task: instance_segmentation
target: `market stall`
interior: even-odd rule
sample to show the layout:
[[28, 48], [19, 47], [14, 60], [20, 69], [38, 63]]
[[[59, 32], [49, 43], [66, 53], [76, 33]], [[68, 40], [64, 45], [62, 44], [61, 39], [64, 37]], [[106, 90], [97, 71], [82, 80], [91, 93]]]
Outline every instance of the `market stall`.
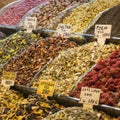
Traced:
[[[52, 0], [48, 1], [40, 0], [19, 0], [11, 3], [1, 9], [0, 14], [0, 24], [7, 27], [7, 29], [1, 27], [0, 53], [0, 120], [77, 120], [120, 120], [120, 47], [119, 24], [119, 18], [120, 0], [108, 0], [110, 1], [102, 0], [83, 1], [75, 0]], [[10, 29], [8, 29], [9, 24]]]

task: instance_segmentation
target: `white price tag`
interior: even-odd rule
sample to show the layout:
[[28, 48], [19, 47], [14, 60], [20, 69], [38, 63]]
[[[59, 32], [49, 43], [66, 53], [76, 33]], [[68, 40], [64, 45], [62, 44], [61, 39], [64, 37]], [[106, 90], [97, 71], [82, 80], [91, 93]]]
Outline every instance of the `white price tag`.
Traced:
[[98, 25], [95, 25], [95, 31], [94, 35], [95, 33], [95, 38], [100, 38], [109, 39], [111, 37], [111, 33], [112, 25], [96, 24]]
[[106, 39], [102, 38], [98, 38], [97, 40], [99, 45], [100, 44], [102, 47], [105, 43]]
[[35, 17], [26, 17], [25, 20], [24, 24], [24, 28], [26, 28], [28, 33], [32, 32], [32, 30], [36, 29], [37, 23], [37, 18]]
[[71, 25], [69, 24], [58, 24], [57, 31], [57, 36], [61, 36], [66, 38], [70, 37], [71, 31]]
[[12, 80], [2, 80], [1, 85], [4, 85], [2, 86], [7, 87], [14, 86], [14, 81]]
[[95, 33], [95, 38], [99, 39], [98, 40], [98, 45], [99, 43], [102, 47], [105, 43], [106, 39], [110, 39], [111, 35], [111, 33], [112, 25], [98, 24], [96, 25], [95, 26], [95, 31], [94, 35]]
[[87, 87], [82, 87], [80, 97], [80, 101], [79, 102], [84, 104], [97, 105], [99, 104], [99, 100], [101, 91], [100, 89], [91, 88]]

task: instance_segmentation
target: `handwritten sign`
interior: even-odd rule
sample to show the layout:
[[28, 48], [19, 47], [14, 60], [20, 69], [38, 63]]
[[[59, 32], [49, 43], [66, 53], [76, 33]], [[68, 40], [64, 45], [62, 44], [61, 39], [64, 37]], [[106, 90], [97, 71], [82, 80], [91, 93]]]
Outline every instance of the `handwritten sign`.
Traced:
[[96, 24], [98, 25], [95, 25], [95, 38], [100, 38], [109, 39], [111, 37], [111, 33], [112, 25]]
[[66, 38], [70, 37], [71, 29], [71, 25], [69, 24], [58, 24], [57, 31], [57, 36], [61, 36]]
[[52, 81], [41, 80], [40, 83], [39, 88], [38, 86], [37, 94], [39, 94], [45, 96], [53, 96], [55, 86], [56, 82]]
[[36, 29], [37, 23], [37, 18], [35, 17], [26, 17], [25, 20], [24, 24], [24, 28], [26, 28], [28, 33], [32, 32], [32, 30]]
[[99, 39], [98, 40], [98, 43], [103, 46], [105, 43], [106, 39], [110, 39], [111, 35], [111, 33], [112, 25], [98, 24], [96, 24], [95, 27], [95, 31], [94, 35], [95, 33], [95, 38]]
[[2, 86], [7, 87], [14, 86], [14, 81], [10, 80], [2, 80], [1, 85], [4, 85]]
[[99, 104], [99, 100], [101, 91], [100, 89], [91, 88], [87, 87], [82, 87], [80, 97], [80, 101], [78, 102], [85, 104], [98, 105]]
[[14, 72], [9, 72], [3, 71], [2, 80], [1, 85], [3, 85], [5, 87], [13, 86], [14, 84], [15, 78], [16, 80], [16, 74], [18, 73]]

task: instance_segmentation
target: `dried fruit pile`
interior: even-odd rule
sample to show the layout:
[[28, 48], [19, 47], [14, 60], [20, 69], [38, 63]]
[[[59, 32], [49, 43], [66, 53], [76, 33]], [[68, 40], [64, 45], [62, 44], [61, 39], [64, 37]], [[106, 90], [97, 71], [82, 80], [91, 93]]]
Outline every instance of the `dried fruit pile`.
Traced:
[[57, 55], [58, 55], [59, 51], [62, 50], [66, 50], [68, 48], [75, 47], [76, 45], [75, 43], [68, 40], [60, 37], [56, 38], [52, 38], [50, 37], [39, 41], [31, 46], [25, 51], [22, 53], [16, 58], [10, 61], [8, 65], [6, 66], [5, 66], [4, 70], [11, 71], [16, 71], [17, 73], [16, 82], [23, 85], [27, 85], [31, 82], [30, 81], [34, 76], [46, 63]]
[[46, 1], [47, 0], [22, 0], [22, 1], [14, 5], [9, 8], [1, 15], [0, 16], [0, 24], [15, 25], [16, 25], [23, 16], [31, 9], [42, 3]]
[[5, 39], [0, 42], [1, 50], [2, 50], [2, 54], [0, 56], [0, 65], [1, 65], [6, 62], [12, 57], [18, 53], [22, 52], [24, 50], [33, 43], [38, 40], [40, 40], [40, 39], [39, 35], [31, 34], [33, 33], [29, 34], [24, 32], [20, 32], [16, 33]]
[[101, 12], [108, 8], [109, 8], [116, 5], [120, 4], [120, 0], [111, 0], [113, 1], [109, 0], [111, 1], [101, 0], [95, 0], [93, 1], [92, 1], [89, 3], [84, 4], [80, 6], [73, 10], [73, 12], [69, 15], [71, 16], [66, 17], [63, 21], [63, 23], [68, 24], [68, 23], [72, 25], [72, 32], [81, 32], [79, 33], [83, 32], [92, 19]]
[[6, 5], [16, 0], [1, 0], [0, 3], [0, 9]]
[[23, 96], [18, 93], [14, 91], [8, 91], [3, 93], [3, 91], [0, 91], [0, 120], [5, 120], [12, 119], [16, 120], [20, 119], [18, 120], [27, 119], [31, 120], [35, 119], [38, 120], [39, 118], [39, 120], [47, 116], [48, 115], [56, 112], [63, 108], [63, 106], [58, 104], [54, 101], [45, 100], [45, 99], [41, 97], [36, 95], [37, 96], [30, 96], [27, 98], [26, 99], [22, 97]]
[[63, 0], [65, 1], [61, 0], [53, 1], [52, 0], [46, 4], [45, 5], [41, 7], [41, 6], [34, 11], [34, 12], [29, 15], [32, 17], [37, 17], [37, 21], [38, 21], [37, 23], [37, 27], [40, 28], [48, 28], [54, 19], [58, 14], [58, 13], [62, 11], [66, 8], [72, 5], [73, 4], [77, 2], [72, 0], [67, 1], [69, 0]]
[[55, 93], [62, 94], [68, 94], [69, 92], [72, 88], [75, 83], [79, 78], [82, 75], [93, 65], [101, 58], [99, 57], [105, 58], [112, 52], [119, 48], [120, 50], [120, 46], [118, 45], [111, 44], [107, 45], [105, 45], [102, 49], [98, 46], [94, 46], [94, 43], [89, 43], [87, 44], [82, 46], [69, 49], [66, 51], [62, 51], [56, 59], [49, 65], [48, 65], [47, 69], [45, 69], [42, 73], [39, 78], [39, 81], [37, 81], [34, 82], [33, 87], [37, 87], [39, 86], [39, 82], [41, 80], [49, 80], [53, 81], [53, 80], [57, 82], [57, 85], [55, 89]]
[[112, 106], [117, 106], [119, 102], [120, 98], [120, 50], [112, 53], [107, 59], [103, 59], [99, 60], [99, 61], [94, 69], [86, 75], [84, 79], [79, 83], [78, 83], [76, 88], [70, 92], [69, 96], [79, 97], [80, 95], [81, 88], [84, 86], [95, 88], [98, 88], [102, 90], [101, 96], [100, 99], [100, 103]]

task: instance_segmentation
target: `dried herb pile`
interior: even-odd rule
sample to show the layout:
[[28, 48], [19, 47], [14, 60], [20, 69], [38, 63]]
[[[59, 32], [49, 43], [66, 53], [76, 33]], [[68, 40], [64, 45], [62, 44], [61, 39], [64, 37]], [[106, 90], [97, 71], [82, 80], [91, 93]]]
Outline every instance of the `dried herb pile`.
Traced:
[[23, 85], [27, 85], [29, 84], [31, 80], [34, 76], [45, 64], [56, 56], [57, 56], [60, 51], [63, 50], [77, 46], [75, 42], [72, 42], [67, 39], [65, 39], [60, 37], [54, 38], [50, 37], [39, 41], [31, 46], [25, 51], [22, 53], [17, 57], [11, 60], [4, 68], [4, 70], [9, 71], [13, 71], [17, 72], [16, 82]]
[[67, 7], [71, 6], [76, 3], [78, 2], [71, 0], [67, 1], [69, 0], [63, 0], [65, 1], [61, 0], [58, 0], [54, 1], [52, 0], [50, 1], [46, 4], [41, 7], [41, 5], [38, 7], [37, 8], [35, 11], [32, 11], [29, 16], [33, 17], [37, 17], [37, 27], [40, 28], [48, 28], [52, 22], [59, 13], [60, 12], [67, 8]]
[[[84, 4], [80, 6], [73, 10], [73, 12], [69, 15], [71, 16], [66, 17], [63, 21], [63, 23], [67, 23], [68, 25], [68, 23], [72, 25], [72, 32], [81, 32], [79, 33], [83, 32], [88, 25], [95, 16], [98, 15], [98, 14], [106, 9], [114, 6], [120, 4], [120, 0], [108, 0], [110, 1], [104, 0], [94, 0], [89, 3]], [[108, 17], [107, 17], [108, 19], [110, 18]]]
[[[85, 33], [90, 34], [94, 34], [95, 24], [111, 24], [112, 26], [112, 32], [111, 36], [118, 37], [120, 37], [120, 25], [119, 20], [120, 22], [120, 14], [119, 13], [120, 9], [120, 5], [118, 5], [102, 13], [102, 15], [99, 15], [99, 19], [95, 20], [93, 18], [94, 23], [93, 25], [91, 21], [91, 25], [90, 23], [89, 27], [86, 31]], [[108, 40], [108, 42], [113, 42], [119, 44], [120, 44], [120, 40], [114, 39], [110, 39], [112, 40]], [[87, 37], [88, 40], [91, 40], [91, 38]]]
[[8, 60], [12, 57], [26, 49], [27, 47], [31, 45], [35, 42], [41, 39], [42, 38], [38, 37], [40, 36], [32, 33], [28, 34], [30, 33], [21, 32], [17, 32], [19, 33], [16, 33], [5, 39], [0, 42], [0, 46], [2, 51], [2, 54], [0, 56], [0, 65], [4, 64]]
[[93, 65], [101, 58], [106, 58], [109, 54], [117, 49], [120, 49], [120, 46], [112, 44], [106, 45], [101, 49], [97, 44], [97, 46], [95, 45], [94, 47], [94, 42], [92, 42], [87, 44], [79, 47], [71, 48], [65, 51], [62, 51], [50, 65], [48, 65], [47, 69], [44, 70], [40, 76], [39, 79], [34, 82], [33, 87], [38, 87], [39, 85], [40, 80], [45, 80], [56, 81], [57, 83], [55, 90], [55, 93], [62, 94], [68, 94], [70, 90], [71, 90], [73, 86], [78, 80], [81, 75], [82, 75]]
[[64, 108], [63, 106], [58, 104], [54, 101], [50, 101], [45, 99], [40, 96], [35, 95], [31, 96], [30, 96], [27, 98], [26, 99], [22, 97], [22, 95], [14, 91], [9, 91], [3, 92], [1, 89], [0, 91], [0, 120], [5, 120], [9, 119], [10, 120], [10, 119], [19, 120], [17, 119], [22, 120], [27, 119], [31, 120], [35, 119], [36, 120], [40, 120], [45, 117], [47, 117], [47, 115], [54, 113], [62, 109], [63, 108]]
[[[95, 111], [93, 111], [85, 110], [79, 107], [70, 107], [66, 108], [52, 115], [49, 115], [45, 118], [42, 120], [54, 120], [52, 119], [57, 120], [108, 120], [110, 119], [106, 117]], [[111, 120], [113, 120], [112, 118]]]

